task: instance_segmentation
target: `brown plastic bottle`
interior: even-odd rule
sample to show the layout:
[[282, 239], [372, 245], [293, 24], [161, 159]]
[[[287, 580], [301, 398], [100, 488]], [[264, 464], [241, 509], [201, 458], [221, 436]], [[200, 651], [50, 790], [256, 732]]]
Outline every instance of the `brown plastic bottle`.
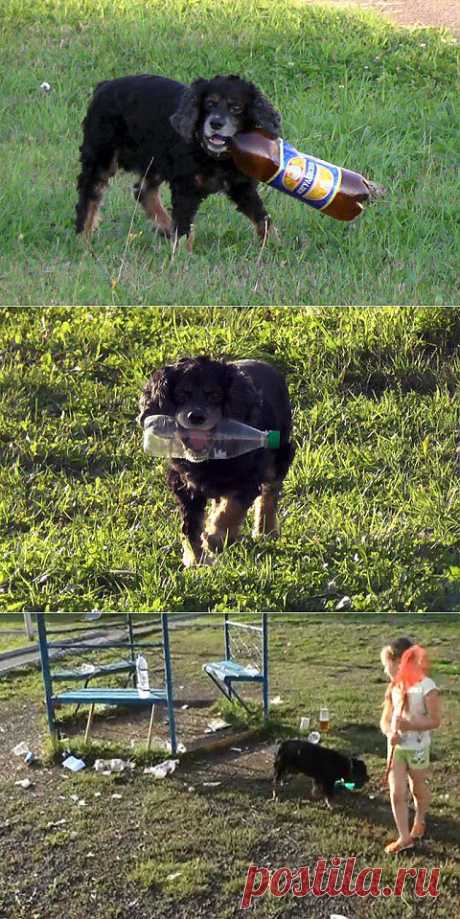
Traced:
[[379, 193], [378, 187], [358, 173], [339, 167], [298, 151], [281, 138], [276, 138], [259, 128], [249, 132], [239, 133], [233, 137], [230, 152], [236, 167], [242, 172], [250, 177], [266, 183], [330, 216], [343, 221], [351, 221], [361, 214], [364, 204]]

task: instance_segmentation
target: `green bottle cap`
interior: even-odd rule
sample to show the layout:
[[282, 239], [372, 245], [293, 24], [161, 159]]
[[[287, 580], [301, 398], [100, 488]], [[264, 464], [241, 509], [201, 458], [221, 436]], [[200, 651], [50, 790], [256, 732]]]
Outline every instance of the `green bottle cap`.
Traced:
[[267, 445], [269, 448], [276, 449], [280, 448], [280, 432], [275, 430], [268, 432]]

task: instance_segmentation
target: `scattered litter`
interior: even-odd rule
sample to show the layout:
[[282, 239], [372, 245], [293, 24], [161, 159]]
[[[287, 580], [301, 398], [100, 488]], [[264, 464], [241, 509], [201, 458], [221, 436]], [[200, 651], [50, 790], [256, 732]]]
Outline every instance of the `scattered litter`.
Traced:
[[92, 852], [88, 852], [86, 855], [86, 858], [94, 858], [95, 856], [96, 855]]
[[167, 880], [169, 881], [173, 880], [182, 875], [182, 872], [176, 872], [167, 876]]
[[64, 817], [63, 819], [55, 821], [51, 821], [46, 825], [46, 829], [51, 829], [56, 827], [59, 826], [65, 825], [67, 821]]
[[231, 747], [230, 750], [234, 752], [241, 753], [242, 753], [242, 748], [235, 747]]
[[336, 610], [338, 610], [347, 609], [351, 607], [352, 603], [351, 598], [345, 594], [336, 606]]
[[95, 792], [94, 795], [94, 797], [99, 798], [97, 797], [101, 797], [102, 793], [100, 792]]
[[115, 758], [110, 760], [98, 759], [94, 762], [94, 767], [95, 771], [106, 775], [113, 773], [120, 773], [127, 769], [135, 769], [135, 764], [129, 761], [125, 761], [119, 758]]
[[78, 802], [79, 798], [79, 796], [75, 794], [71, 794], [73, 795], [70, 795], [70, 800], [75, 801], [73, 802]]
[[300, 720], [300, 731], [305, 732], [309, 730], [310, 726], [310, 717], [306, 716], [302, 716]]
[[45, 81], [40, 84], [40, 90], [45, 93], [47, 93], [51, 91], [51, 87], [49, 83]]
[[310, 743], [317, 744], [320, 742], [321, 736], [319, 732], [317, 731], [313, 731], [308, 735], [307, 739]]
[[144, 774], [151, 774], [155, 778], [165, 778], [169, 774], [174, 772], [180, 760], [175, 759], [173, 760], [167, 760], [155, 766], [151, 767], [144, 767]]
[[23, 789], [27, 789], [31, 787], [33, 783], [32, 783], [30, 779], [26, 778], [26, 779], [15, 781], [15, 785], [22, 787]]
[[85, 768], [86, 768], [86, 763], [82, 759], [78, 759], [72, 755], [66, 758], [62, 763], [63, 767], [68, 769], [73, 772], [77, 772]]
[[34, 755], [30, 750], [25, 756], [24, 758], [24, 762], [27, 766], [31, 766], [34, 761]]
[[216, 787], [222, 784], [221, 780], [216, 782], [204, 782], [201, 784], [205, 787]]
[[195, 789], [194, 786], [188, 786], [187, 789], [188, 792], [194, 792]]
[[117, 793], [115, 793], [111, 795], [112, 799], [120, 800], [122, 799], [122, 795]]
[[282, 699], [279, 695], [270, 700], [270, 704], [273, 705], [279, 705], [283, 704], [283, 700]]
[[189, 705], [187, 704], [185, 704], [181, 706], [181, 710], [187, 710], [189, 707]]
[[370, 800], [374, 800], [376, 796], [375, 794], [369, 794], [369, 796], [368, 796]]
[[79, 667], [77, 672], [83, 675], [87, 674], [86, 675], [94, 673], [96, 670], [96, 666], [92, 664], [86, 663], [84, 663]]
[[340, 914], [331, 914], [330, 919], [348, 919], [348, 917], [346, 917]]
[[12, 753], [17, 756], [24, 757], [31, 753], [28, 744], [25, 742], [21, 742], [13, 748]]
[[213, 733], [231, 726], [224, 719], [220, 718], [209, 720], [208, 725], [209, 726], [205, 729], [205, 733]]
[[77, 806], [82, 807], [86, 806], [86, 801], [84, 799], [80, 799], [77, 804]]

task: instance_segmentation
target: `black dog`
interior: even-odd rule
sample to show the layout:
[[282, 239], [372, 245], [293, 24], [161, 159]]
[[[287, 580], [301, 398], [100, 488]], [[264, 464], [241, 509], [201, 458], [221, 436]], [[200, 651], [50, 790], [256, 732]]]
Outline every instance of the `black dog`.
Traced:
[[[211, 194], [223, 191], [253, 223], [260, 238], [264, 240], [270, 225], [270, 219], [256, 190], [257, 183], [238, 172], [230, 158], [229, 145], [232, 134], [258, 127], [278, 136], [282, 127], [280, 115], [255, 85], [236, 76], [217, 76], [210, 80], [198, 79], [189, 86], [159, 76], [137, 75], [101, 82], [96, 88], [83, 124], [84, 136], [80, 149], [82, 170], [78, 180], [79, 200], [77, 206], [76, 232], [90, 234], [96, 227], [100, 203], [109, 180], [120, 167], [139, 176], [133, 192], [159, 231], [168, 238], [188, 237], [187, 247], [191, 250], [193, 221], [201, 202]], [[172, 198], [172, 220], [162, 204], [159, 189], [163, 181], [170, 183]]]
[[[174, 494], [181, 512], [184, 555], [183, 560], [186, 566], [212, 562], [216, 553], [221, 550], [225, 542], [232, 543], [237, 539], [249, 507], [255, 502], [255, 518], [253, 535], [277, 533], [276, 511], [282, 484], [294, 456], [294, 448], [291, 442], [291, 409], [287, 387], [279, 372], [263, 361], [245, 360], [229, 363], [202, 357], [186, 358], [156, 371], [145, 387], [141, 398], [139, 422], [143, 425], [150, 415], [161, 414], [174, 416], [179, 423], [183, 444], [189, 445], [190, 459], [173, 459], [168, 473], [168, 483]], [[262, 430], [280, 430], [280, 449], [259, 448], [242, 455], [226, 459], [206, 459], [206, 446], [211, 430], [224, 418], [232, 418]], [[205, 510], [207, 499], [213, 499], [213, 510], [205, 525]], [[194, 449], [200, 452], [199, 461], [194, 461]]]
[[366, 765], [362, 760], [352, 757], [348, 757], [339, 752], [308, 741], [295, 739], [282, 742], [276, 754], [274, 763], [273, 786], [273, 797], [277, 798], [278, 786], [284, 773], [302, 773], [314, 779], [314, 792], [320, 789], [324, 796], [328, 806], [332, 807], [331, 801], [335, 793], [335, 782], [340, 779], [354, 783], [356, 788], [361, 788], [369, 780]]

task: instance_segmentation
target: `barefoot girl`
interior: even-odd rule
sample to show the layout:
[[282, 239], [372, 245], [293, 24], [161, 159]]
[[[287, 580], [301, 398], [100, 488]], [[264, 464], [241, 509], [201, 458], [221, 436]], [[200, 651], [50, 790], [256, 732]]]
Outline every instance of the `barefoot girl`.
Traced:
[[[381, 660], [386, 674], [390, 679], [390, 684], [386, 692], [380, 726], [388, 741], [387, 773], [393, 814], [398, 832], [398, 838], [386, 846], [385, 851], [391, 855], [414, 847], [414, 843], [424, 836], [426, 816], [431, 796], [427, 782], [429, 771], [430, 731], [440, 726], [440, 702], [436, 684], [427, 674], [428, 664], [425, 650], [407, 638], [398, 638], [382, 649]], [[415, 806], [415, 819], [410, 831], [407, 788], [408, 784]]]

